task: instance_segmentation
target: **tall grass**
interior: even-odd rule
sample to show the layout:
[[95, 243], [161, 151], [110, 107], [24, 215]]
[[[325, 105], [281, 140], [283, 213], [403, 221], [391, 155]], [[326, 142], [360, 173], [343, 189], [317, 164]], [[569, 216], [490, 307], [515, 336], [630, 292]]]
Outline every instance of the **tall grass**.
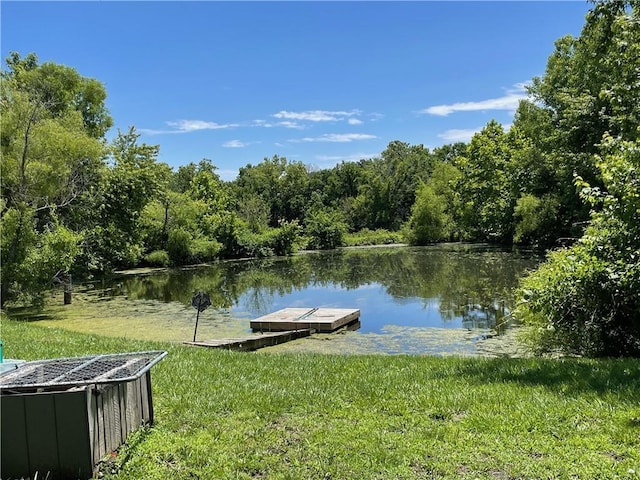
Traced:
[[640, 478], [640, 364], [639, 360], [527, 359], [481, 359], [398, 356], [241, 353], [100, 337], [35, 326], [3, 318], [1, 331], [7, 357], [30, 359], [164, 348], [170, 354], [152, 370], [156, 425], [135, 435], [102, 472], [113, 479], [256, 479], [473, 479], [507, 479], [528, 478], [589, 479]]

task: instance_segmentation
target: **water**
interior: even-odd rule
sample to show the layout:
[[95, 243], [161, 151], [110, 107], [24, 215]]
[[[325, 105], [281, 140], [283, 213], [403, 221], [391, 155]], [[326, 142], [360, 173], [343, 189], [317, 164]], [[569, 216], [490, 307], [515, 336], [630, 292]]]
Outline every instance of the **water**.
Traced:
[[[249, 332], [249, 320], [286, 307], [316, 307], [357, 308], [361, 310], [361, 321], [359, 330], [310, 337], [276, 347], [269, 350], [354, 353], [460, 354], [464, 355], [499, 354], [512, 344], [510, 333], [515, 325], [510, 315], [514, 302], [513, 294], [519, 278], [541, 260], [530, 254], [480, 245], [448, 244], [421, 248], [397, 247], [346, 249], [336, 251], [303, 253], [292, 257], [219, 262], [215, 265], [142, 274], [130, 274], [94, 285], [93, 291], [108, 308], [92, 315], [77, 316], [74, 321], [62, 320], [55, 325], [86, 331], [151, 339], [188, 340], [193, 328], [195, 310], [189, 306], [194, 292], [201, 290], [210, 295], [213, 306], [199, 317], [198, 339], [220, 338]], [[129, 307], [135, 314], [122, 314]]]

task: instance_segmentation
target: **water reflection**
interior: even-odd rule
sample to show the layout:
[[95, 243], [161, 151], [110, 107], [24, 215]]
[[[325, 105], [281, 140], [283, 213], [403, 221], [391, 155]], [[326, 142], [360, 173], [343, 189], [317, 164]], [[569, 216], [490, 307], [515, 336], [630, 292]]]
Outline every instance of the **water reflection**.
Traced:
[[525, 270], [535, 266], [540, 259], [522, 252], [502, 250], [485, 246], [455, 244], [416, 248], [390, 248], [346, 249], [328, 252], [307, 253], [285, 258], [222, 262], [209, 266], [144, 275], [127, 276], [114, 279], [109, 291], [111, 296], [125, 294], [130, 298], [189, 304], [194, 291], [203, 290], [209, 294], [214, 306], [236, 318], [254, 318], [285, 307], [328, 307], [359, 308], [361, 312], [361, 333], [383, 333], [388, 326], [480, 329], [493, 329], [502, 334], [511, 324], [510, 314], [513, 304], [513, 289]]

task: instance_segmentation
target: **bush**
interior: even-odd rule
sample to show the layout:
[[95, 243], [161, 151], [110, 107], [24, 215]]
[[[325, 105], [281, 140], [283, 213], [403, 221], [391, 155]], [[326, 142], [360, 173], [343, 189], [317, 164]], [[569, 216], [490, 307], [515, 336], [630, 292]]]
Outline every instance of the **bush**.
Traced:
[[344, 245], [344, 236], [347, 231], [347, 226], [342, 217], [338, 212], [323, 210], [319, 210], [309, 214], [305, 221], [306, 225], [305, 230], [306, 235], [309, 237], [308, 248], [313, 249], [334, 249]]
[[258, 258], [273, 256], [275, 255], [273, 248], [275, 229], [268, 229], [262, 233], [256, 233], [251, 231], [247, 228], [236, 230], [237, 237], [235, 239], [235, 250], [234, 257], [260, 257]]
[[344, 246], [360, 246], [383, 245], [388, 245], [392, 244], [403, 243], [405, 239], [403, 232], [397, 232], [381, 229], [371, 230], [366, 228], [357, 232], [351, 233], [347, 233], [344, 237]]
[[225, 258], [239, 258], [249, 256], [253, 256], [247, 252], [253, 250], [252, 245], [255, 239], [260, 235], [252, 233], [246, 223], [232, 213], [226, 213], [218, 216], [210, 222], [213, 224], [212, 228], [215, 232], [216, 240], [221, 244], [220, 255]]
[[196, 263], [209, 262], [216, 259], [222, 248], [222, 245], [217, 241], [204, 238], [199, 238], [193, 241], [192, 247], [190, 263]]
[[412, 208], [408, 231], [409, 242], [414, 245], [423, 245], [448, 239], [451, 227], [451, 221], [449, 217], [446, 213], [446, 199], [442, 196], [437, 194], [433, 188], [427, 184], [421, 184], [416, 194], [416, 201]]
[[182, 228], [170, 230], [167, 243], [167, 250], [170, 261], [172, 265], [182, 265], [188, 263], [191, 256], [192, 236], [189, 232]]
[[549, 195], [539, 198], [534, 195], [528, 194], [523, 194], [517, 201], [514, 212], [514, 216], [517, 220], [513, 239], [515, 243], [524, 244], [538, 243], [544, 246], [553, 244], [556, 239], [557, 223], [557, 216], [559, 207], [559, 203], [557, 199]]
[[235, 240], [236, 247], [236, 251], [240, 256], [251, 257], [267, 257], [276, 255], [281, 256], [292, 254], [297, 248], [300, 238], [300, 227], [297, 221], [289, 222], [282, 222], [278, 228], [270, 228], [261, 233], [255, 233], [246, 228], [235, 230], [238, 234]]
[[275, 254], [281, 256], [293, 254], [295, 250], [300, 237], [301, 228], [296, 220], [290, 222], [284, 221], [280, 223], [280, 227], [276, 230], [273, 236], [271, 245]]
[[591, 213], [591, 224], [577, 244], [570, 248], [552, 253], [545, 264], [523, 281], [517, 315], [534, 327], [531, 338], [540, 351], [558, 349], [565, 352], [591, 356], [640, 356], [640, 194], [640, 142], [627, 142], [605, 138], [603, 145], [606, 155], [598, 161], [607, 193], [578, 179], [577, 184], [582, 187], [582, 198], [598, 209]]
[[155, 267], [165, 267], [169, 266], [170, 262], [169, 254], [164, 250], [156, 250], [144, 256], [144, 264]]

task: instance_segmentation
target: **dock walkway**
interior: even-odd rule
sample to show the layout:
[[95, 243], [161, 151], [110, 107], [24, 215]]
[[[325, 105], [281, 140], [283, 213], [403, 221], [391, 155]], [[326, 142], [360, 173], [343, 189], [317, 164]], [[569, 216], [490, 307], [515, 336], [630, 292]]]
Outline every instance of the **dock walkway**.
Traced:
[[211, 340], [183, 342], [188, 345], [213, 348], [218, 348], [239, 351], [251, 351], [270, 346], [276, 345], [304, 337], [309, 336], [313, 333], [313, 329], [299, 329], [301, 330], [258, 333], [238, 338], [215, 339]]

